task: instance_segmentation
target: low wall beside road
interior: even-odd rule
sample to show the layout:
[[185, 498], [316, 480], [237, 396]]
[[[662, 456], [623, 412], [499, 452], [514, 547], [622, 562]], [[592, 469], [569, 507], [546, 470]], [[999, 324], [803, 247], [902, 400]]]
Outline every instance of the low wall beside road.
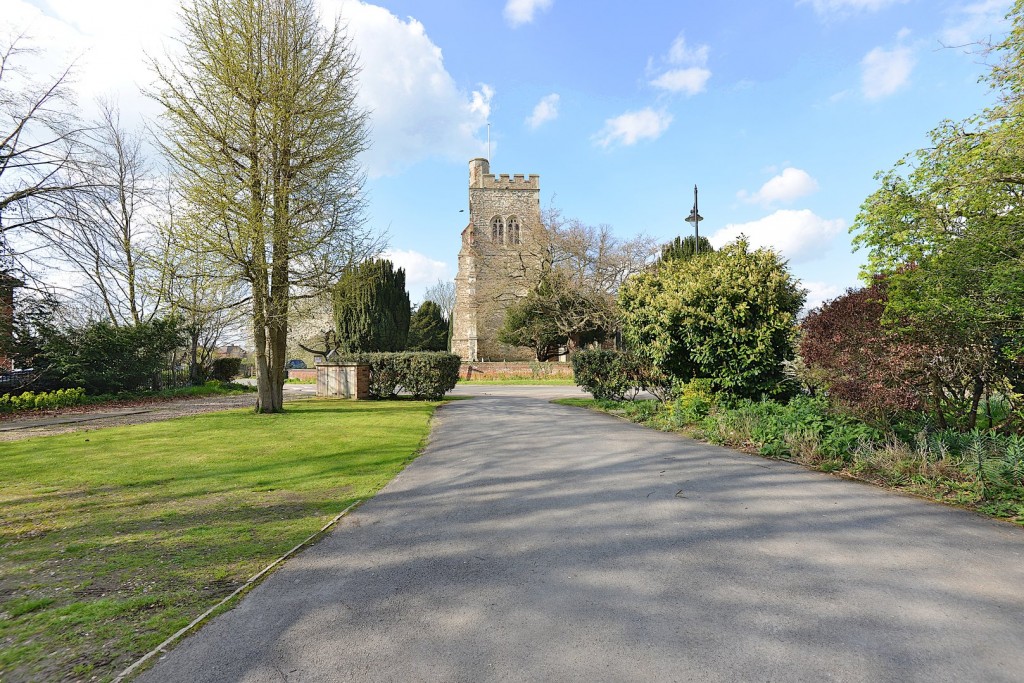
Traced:
[[317, 368], [310, 368], [308, 369], [291, 369], [287, 370], [287, 379], [295, 379], [305, 381], [311, 381], [315, 382], [317, 379]]
[[572, 364], [566, 363], [510, 362], [462, 362], [460, 375], [461, 379], [541, 379], [557, 377], [562, 378], [573, 378]]

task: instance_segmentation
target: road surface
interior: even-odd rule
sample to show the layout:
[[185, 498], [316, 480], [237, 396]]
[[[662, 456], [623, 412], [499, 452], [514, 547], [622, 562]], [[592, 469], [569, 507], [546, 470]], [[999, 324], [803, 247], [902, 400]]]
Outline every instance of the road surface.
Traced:
[[475, 387], [458, 390], [478, 396], [440, 408], [431, 440], [424, 454], [378, 495], [342, 521], [329, 536], [285, 565], [232, 609], [180, 644], [139, 680], [158, 681], [1024, 681], [1024, 530], [958, 510], [626, 423], [611, 416], [549, 404], [546, 398], [575, 388]]

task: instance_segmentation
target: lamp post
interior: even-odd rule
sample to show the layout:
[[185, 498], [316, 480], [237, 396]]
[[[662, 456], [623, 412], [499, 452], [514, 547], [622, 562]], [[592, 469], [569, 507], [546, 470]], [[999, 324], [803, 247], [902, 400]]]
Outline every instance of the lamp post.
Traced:
[[694, 189], [694, 203], [690, 214], [685, 220], [693, 226], [695, 232], [694, 255], [698, 255], [700, 246], [699, 237], [699, 222], [704, 218], [698, 214], [698, 191], [696, 183]]

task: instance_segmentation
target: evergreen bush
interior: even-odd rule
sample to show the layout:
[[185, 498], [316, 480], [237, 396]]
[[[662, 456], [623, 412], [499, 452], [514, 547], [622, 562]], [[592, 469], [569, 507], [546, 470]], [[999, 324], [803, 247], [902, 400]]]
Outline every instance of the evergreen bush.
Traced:
[[406, 290], [406, 276], [403, 268], [394, 269], [392, 261], [377, 259], [364, 262], [346, 269], [334, 290], [334, 315], [338, 347], [341, 353], [396, 352], [406, 348], [409, 331], [411, 314], [409, 294]]
[[72, 388], [46, 392], [38, 392], [28, 391], [17, 395], [3, 394], [0, 398], [0, 413], [7, 413], [32, 410], [51, 410], [79, 405], [85, 402], [85, 390], [81, 388]]
[[51, 365], [51, 372], [64, 386], [82, 386], [92, 394], [118, 393], [160, 388], [162, 372], [168, 368], [171, 354], [184, 341], [179, 322], [172, 317], [131, 325], [117, 326], [107, 322], [100, 322], [52, 335], [44, 344], [44, 355]]
[[235, 358], [226, 357], [213, 359], [210, 375], [212, 379], [223, 382], [228, 382], [241, 374], [242, 358]]
[[632, 354], [602, 349], [590, 349], [578, 351], [572, 355], [573, 372], [576, 384], [593, 395], [597, 400], [632, 400], [642, 388], [646, 388], [646, 380], [649, 374], [644, 362]]
[[792, 394], [791, 383], [786, 381], [783, 362], [792, 359], [796, 317], [806, 296], [779, 253], [765, 249], [752, 249], [743, 237], [716, 252], [702, 253], [691, 258], [673, 258], [627, 280], [619, 290], [618, 300], [622, 310], [621, 330], [627, 347], [677, 383], [699, 378], [708, 380], [718, 392], [741, 398], [781, 397]]
[[343, 361], [365, 363], [370, 367], [369, 392], [372, 397], [380, 399], [393, 398], [403, 389], [419, 399], [438, 400], [455, 387], [462, 361], [458, 355], [444, 352], [381, 352], [373, 353], [353, 354], [342, 358]]

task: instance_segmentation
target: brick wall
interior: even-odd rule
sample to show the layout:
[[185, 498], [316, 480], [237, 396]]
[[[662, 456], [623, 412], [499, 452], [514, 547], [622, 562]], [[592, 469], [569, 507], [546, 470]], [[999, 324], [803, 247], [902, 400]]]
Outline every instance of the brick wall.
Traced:
[[287, 370], [287, 379], [311, 380], [314, 381], [317, 379], [317, 372], [316, 368], [311, 368], [307, 369], [291, 369]]
[[564, 377], [571, 378], [573, 375], [571, 363], [501, 362], [462, 362], [460, 377], [464, 379], [542, 379], [548, 377]]

